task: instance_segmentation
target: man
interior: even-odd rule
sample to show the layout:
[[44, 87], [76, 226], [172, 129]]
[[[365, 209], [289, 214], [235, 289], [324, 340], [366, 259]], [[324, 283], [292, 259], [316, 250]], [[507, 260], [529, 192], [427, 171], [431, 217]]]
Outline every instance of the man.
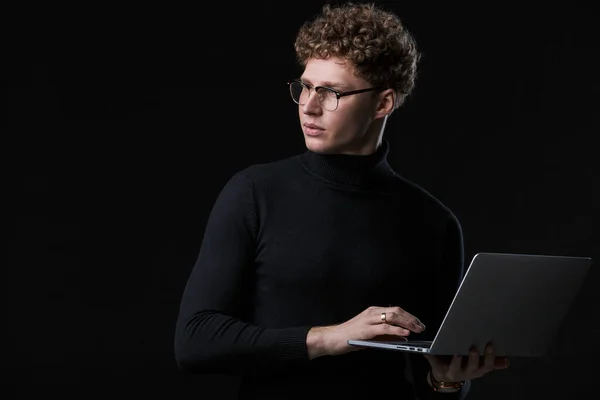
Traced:
[[413, 90], [419, 56], [413, 39], [396, 16], [370, 5], [349, 5], [335, 7], [325, 6], [322, 15], [299, 29], [295, 44], [296, 54], [304, 70], [300, 78], [290, 82], [290, 92], [297, 105], [307, 150], [304, 154], [268, 164], [254, 165], [234, 175], [221, 191], [208, 220], [199, 256], [183, 294], [175, 338], [175, 355], [179, 367], [194, 372], [241, 375], [240, 398], [371, 398], [375, 396], [393, 399], [460, 398], [467, 394], [469, 381], [508, 364], [506, 360], [495, 358], [493, 352], [482, 358], [477, 352], [463, 360], [459, 357], [442, 358], [376, 350], [364, 350], [348, 345], [347, 340], [410, 336], [429, 340], [438, 327], [463, 275], [463, 246], [461, 228], [453, 214], [426, 191], [396, 174], [387, 162], [388, 142], [382, 138], [386, 120]]

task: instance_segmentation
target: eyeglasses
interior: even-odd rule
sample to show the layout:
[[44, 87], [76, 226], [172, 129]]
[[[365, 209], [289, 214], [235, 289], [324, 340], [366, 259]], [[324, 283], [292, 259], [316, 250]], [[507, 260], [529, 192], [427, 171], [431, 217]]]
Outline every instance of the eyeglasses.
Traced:
[[328, 87], [318, 86], [313, 87], [299, 80], [293, 80], [288, 82], [292, 98], [295, 103], [299, 105], [305, 105], [309, 99], [312, 91], [314, 89], [317, 95], [318, 100], [323, 109], [330, 111], [335, 111], [338, 107], [340, 98], [346, 96], [382, 89], [379, 87], [373, 87], [364, 89], [341, 92]]

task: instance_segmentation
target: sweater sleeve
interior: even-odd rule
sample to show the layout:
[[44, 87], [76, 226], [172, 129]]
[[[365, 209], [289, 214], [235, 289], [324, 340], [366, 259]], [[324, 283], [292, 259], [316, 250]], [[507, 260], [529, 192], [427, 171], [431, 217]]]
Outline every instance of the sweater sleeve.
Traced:
[[[450, 214], [443, 239], [439, 270], [436, 276], [440, 278], [435, 281], [436, 294], [435, 303], [437, 308], [434, 312], [435, 320], [433, 331], [438, 329], [447, 310], [450, 305], [466, 271], [465, 267], [463, 234], [459, 221], [454, 215]], [[461, 390], [454, 393], [439, 393], [434, 391], [427, 381], [427, 377], [430, 367], [429, 363], [422, 355], [410, 354], [411, 366], [416, 390], [419, 400], [436, 399], [442, 399], [455, 400], [464, 399], [470, 391], [470, 381], [465, 382]]]
[[306, 338], [310, 327], [293, 327], [282, 329], [271, 329], [255, 325], [243, 319], [244, 307], [252, 303], [254, 262], [258, 230], [252, 183], [241, 171], [230, 179], [219, 194], [209, 216], [198, 257], [183, 291], [175, 331], [174, 343], [175, 359], [180, 369], [195, 373], [208, 373], [238, 375], [268, 373], [289, 365], [295, 366], [308, 361]]

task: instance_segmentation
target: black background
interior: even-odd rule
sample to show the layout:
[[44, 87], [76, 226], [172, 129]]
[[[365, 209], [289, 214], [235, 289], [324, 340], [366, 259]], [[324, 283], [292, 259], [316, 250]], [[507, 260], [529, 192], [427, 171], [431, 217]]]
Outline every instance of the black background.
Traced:
[[[219, 388], [219, 399], [235, 393], [235, 382], [223, 377], [191, 376], [178, 371], [173, 359], [172, 336], [180, 295], [197, 253], [207, 216], [218, 192], [233, 173], [251, 164], [279, 159], [306, 150], [285, 81], [298, 75], [292, 44], [298, 26], [321, 9], [322, 1], [234, 3], [214, 5], [114, 7], [70, 6], [13, 10], [8, 16], [4, 79], [6, 99], [3, 148], [10, 182], [8, 213], [12, 221], [4, 283], [6, 305], [1, 378], [4, 384], [137, 384], [182, 387], [188, 384], [200, 398], [214, 398], [208, 393]], [[599, 193], [597, 149], [599, 78], [597, 12], [566, 3], [527, 9], [506, 4], [495, 6], [457, 6], [391, 1], [379, 3], [397, 12], [415, 36], [423, 55], [417, 88], [407, 104], [391, 117], [385, 134], [391, 144], [390, 163], [400, 173], [425, 187], [453, 209], [463, 225], [468, 260], [478, 251], [580, 255], [600, 258], [597, 232]], [[578, 398], [597, 392], [594, 379], [600, 376], [598, 347], [589, 342], [600, 335], [596, 290], [600, 277], [595, 267], [567, 318], [549, 358], [513, 361], [510, 370], [496, 372], [474, 382], [471, 399], [522, 399], [550, 395]]]

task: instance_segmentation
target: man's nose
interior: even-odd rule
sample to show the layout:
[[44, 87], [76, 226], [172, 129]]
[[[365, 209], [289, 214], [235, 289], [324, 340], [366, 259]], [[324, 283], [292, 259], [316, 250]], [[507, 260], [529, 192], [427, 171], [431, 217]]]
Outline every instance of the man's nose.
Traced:
[[313, 90], [310, 94], [306, 102], [302, 107], [302, 111], [306, 114], [317, 114], [321, 112], [322, 108], [319, 99], [318, 94]]

